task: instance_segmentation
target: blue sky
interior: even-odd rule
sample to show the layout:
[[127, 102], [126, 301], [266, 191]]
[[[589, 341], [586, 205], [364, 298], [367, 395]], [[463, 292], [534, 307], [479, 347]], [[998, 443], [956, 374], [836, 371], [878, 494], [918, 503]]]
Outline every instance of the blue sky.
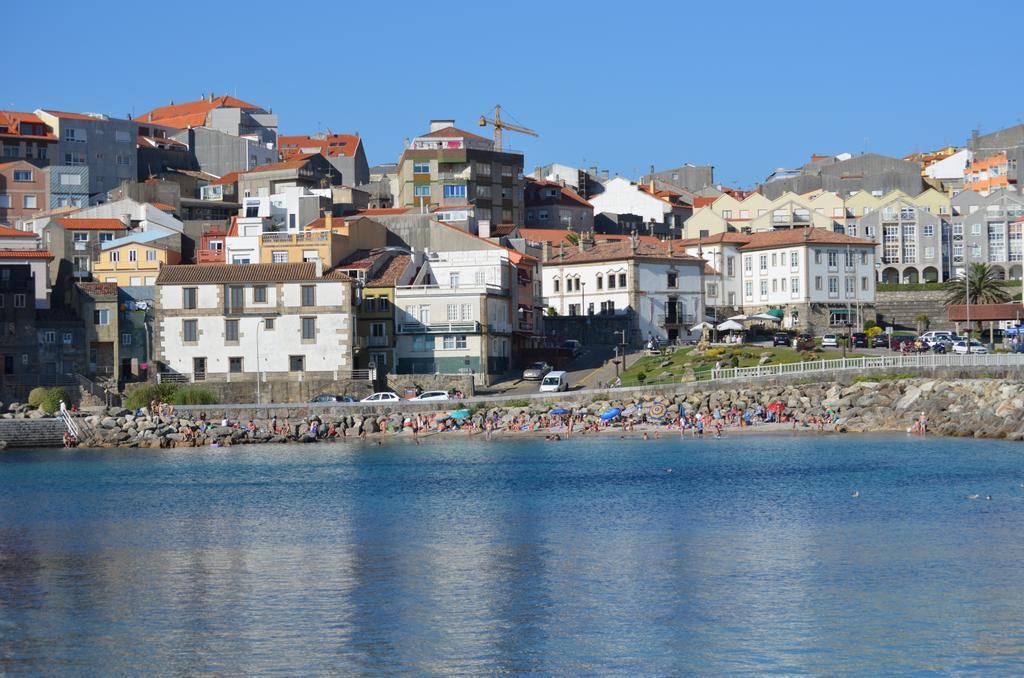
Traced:
[[404, 139], [424, 131], [430, 118], [454, 117], [459, 125], [474, 132], [477, 117], [499, 103], [519, 122], [540, 132], [538, 139], [509, 134], [505, 144], [525, 152], [527, 169], [553, 161], [599, 167], [629, 176], [686, 162], [714, 164], [716, 181], [749, 187], [776, 167], [801, 165], [811, 154], [871, 151], [896, 155], [964, 142], [976, 125], [988, 132], [1024, 120], [1024, 92], [1019, 76], [1023, 2], [825, 2], [694, 3], [682, 2], [447, 2], [222, 3], [212, 1], [154, 5], [113, 1], [96, 4], [60, 1], [47, 5], [51, 20], [40, 30], [35, 3], [16, 3], [4, 10], [5, 34], [9, 54], [22, 54], [5, 73], [0, 106], [22, 110], [50, 107], [123, 116], [209, 92], [226, 93], [275, 109], [282, 133], [308, 133], [325, 128], [362, 134], [371, 163], [397, 160]]

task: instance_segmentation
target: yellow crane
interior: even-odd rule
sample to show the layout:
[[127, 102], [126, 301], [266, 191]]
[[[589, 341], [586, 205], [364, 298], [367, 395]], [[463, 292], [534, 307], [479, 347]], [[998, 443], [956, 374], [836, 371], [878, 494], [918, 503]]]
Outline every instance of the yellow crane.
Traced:
[[503, 130], [507, 130], [521, 133], [538, 138], [538, 133], [530, 129], [503, 121], [501, 117], [501, 105], [495, 105], [494, 118], [492, 119], [485, 116], [480, 116], [479, 121], [479, 126], [484, 127], [490, 124], [493, 128], [493, 135], [495, 150], [502, 150]]

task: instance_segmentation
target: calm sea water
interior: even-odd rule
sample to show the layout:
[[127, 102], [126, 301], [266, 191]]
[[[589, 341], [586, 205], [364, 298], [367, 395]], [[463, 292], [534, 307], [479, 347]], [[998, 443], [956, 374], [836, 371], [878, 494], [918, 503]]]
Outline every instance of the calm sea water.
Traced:
[[1024, 673], [1024, 446], [999, 442], [939, 439], [748, 436], [705, 441], [582, 439], [558, 443], [441, 441], [422, 445], [273, 446], [191, 451], [17, 451], [0, 454], [0, 673], [59, 673], [80, 675], [281, 673], [288, 674], [613, 674], [834, 673], [882, 675], [939, 672], [1014, 674]]

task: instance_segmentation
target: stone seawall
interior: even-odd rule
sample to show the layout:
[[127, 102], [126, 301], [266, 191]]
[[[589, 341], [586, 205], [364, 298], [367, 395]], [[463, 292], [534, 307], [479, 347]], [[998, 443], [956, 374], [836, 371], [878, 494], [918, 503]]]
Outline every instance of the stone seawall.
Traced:
[[[284, 406], [253, 408], [216, 406], [181, 408], [171, 417], [112, 410], [84, 417], [85, 429], [93, 432], [81, 445], [100, 447], [187, 447], [213, 444], [226, 445], [268, 442], [309, 441], [309, 421], [335, 426], [339, 436], [402, 432], [407, 419], [421, 415], [427, 419], [463, 406], [471, 412], [469, 419], [478, 429], [487, 417], [503, 429], [510, 423], [539, 422], [556, 404], [576, 412], [581, 423], [594, 422], [607, 407], [634, 408], [637, 424], [663, 425], [677, 421], [681, 405], [687, 414], [735, 408], [747, 412], [779, 402], [786, 416], [801, 421], [831, 413], [838, 419], [830, 429], [842, 432], [904, 431], [923, 413], [928, 417], [930, 432], [941, 435], [1024, 440], [1024, 381], [1017, 379], [980, 378], [966, 379], [920, 378], [892, 378], [872, 380], [866, 378], [847, 382], [734, 384], [713, 386], [696, 384], [667, 393], [649, 389], [627, 392], [562, 394], [556, 399], [431, 403], [399, 403], [395, 406], [351, 407]], [[185, 428], [193, 427], [201, 414], [209, 424], [191, 438]], [[278, 434], [268, 431], [272, 416], [282, 426], [287, 420], [291, 428]], [[220, 426], [223, 415], [242, 428]], [[250, 433], [243, 428], [251, 417], [257, 430]]]
[[917, 331], [920, 324], [916, 319], [921, 314], [928, 315], [929, 321], [927, 329], [953, 329], [955, 324], [948, 322], [945, 301], [948, 292], [940, 291], [916, 291], [876, 292], [875, 308], [879, 324], [886, 326], [894, 326], [899, 330]]

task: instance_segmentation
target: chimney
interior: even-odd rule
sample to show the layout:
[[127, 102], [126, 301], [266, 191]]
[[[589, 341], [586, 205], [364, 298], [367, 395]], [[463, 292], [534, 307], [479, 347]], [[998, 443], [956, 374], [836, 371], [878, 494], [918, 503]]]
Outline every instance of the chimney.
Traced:
[[433, 132], [450, 127], [454, 127], [455, 121], [454, 119], [431, 119], [430, 122], [430, 127], [429, 131]]
[[[580, 253], [584, 252], [586, 248], [585, 245], [585, 241], [584, 234], [580, 233], [578, 237], [578, 248]], [[571, 233], [571, 228], [570, 231]]]
[[321, 257], [317, 257], [315, 260], [315, 274], [317, 278], [322, 277], [324, 272], [323, 269], [323, 261]]
[[550, 258], [550, 241], [544, 240], [541, 244], [541, 262], [547, 262]]
[[331, 231], [333, 224], [332, 218], [333, 214], [333, 209], [327, 209], [324, 216], [325, 222], [325, 226], [326, 230]]
[[638, 240], [636, 233], [634, 232], [630, 237], [630, 250], [632, 254], [635, 254], [637, 250]]
[[491, 238], [491, 221], [489, 220], [482, 219], [478, 221], [478, 236], [482, 238]]

